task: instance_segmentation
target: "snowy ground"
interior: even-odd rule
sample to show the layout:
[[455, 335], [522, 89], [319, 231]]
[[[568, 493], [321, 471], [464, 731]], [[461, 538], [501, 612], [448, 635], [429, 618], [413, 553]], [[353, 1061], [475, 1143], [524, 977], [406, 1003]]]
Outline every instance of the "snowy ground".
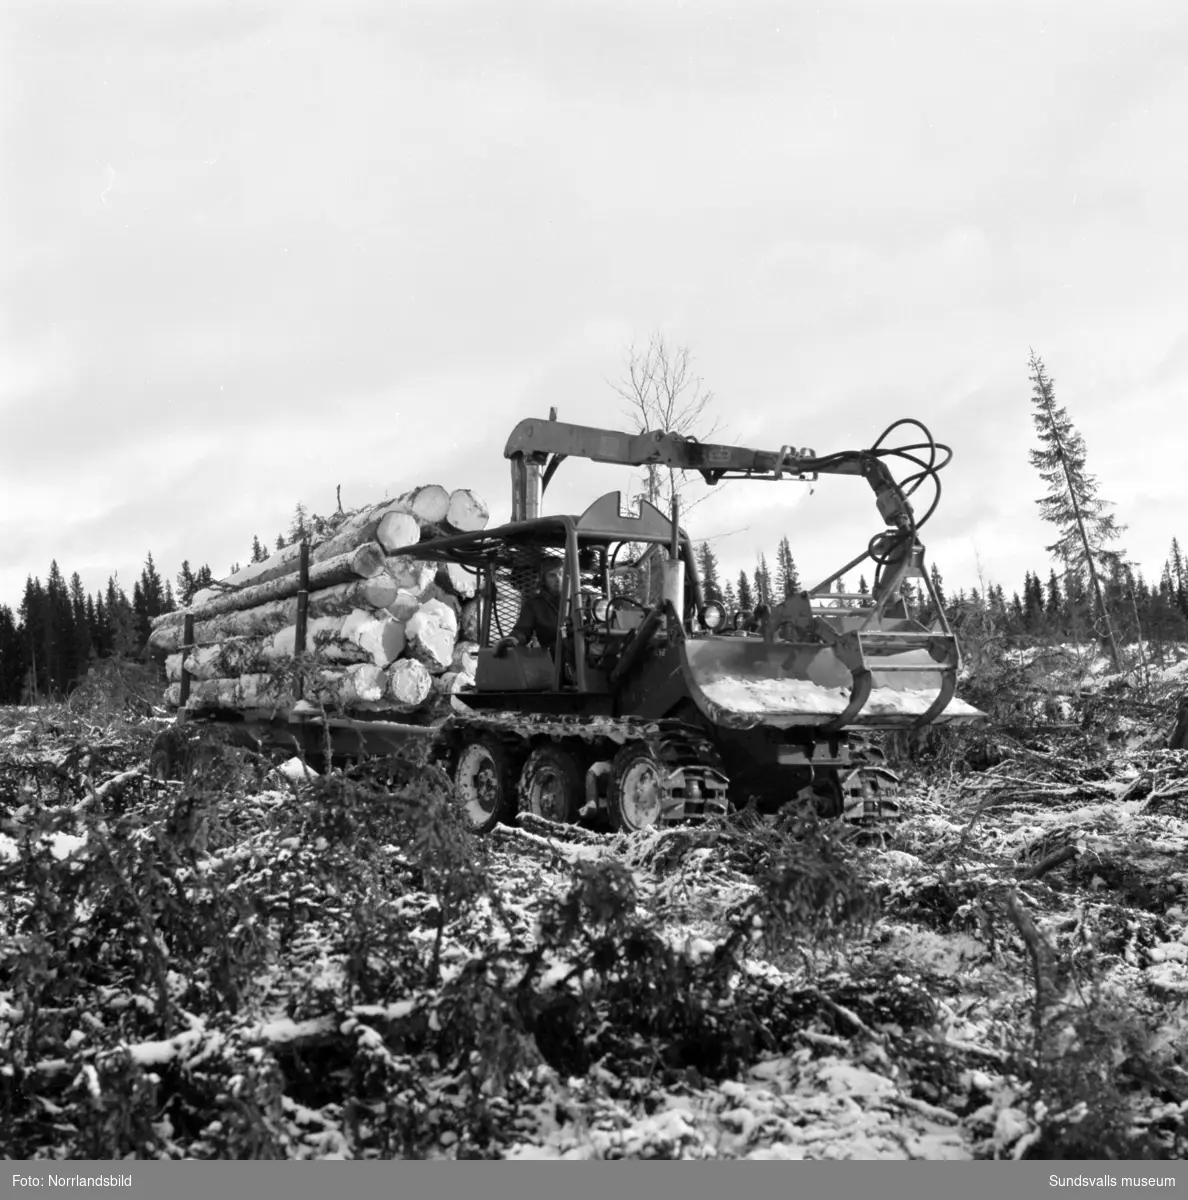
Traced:
[[1121, 713], [1112, 742], [1071, 731], [1001, 742], [994, 766], [970, 770], [957, 748], [909, 781], [903, 824], [886, 843], [856, 847], [832, 831], [713, 828], [624, 838], [530, 821], [474, 843], [452, 826], [445, 797], [406, 773], [377, 787], [271, 773], [229, 752], [184, 787], [146, 779], [147, 745], [159, 723], [92, 723], [56, 710], [0, 709], [0, 1101], [13, 1117], [18, 1157], [353, 1157], [357, 1156], [887, 1158], [1182, 1156], [1188, 1100], [1188, 754], [1159, 750], [1154, 734]]

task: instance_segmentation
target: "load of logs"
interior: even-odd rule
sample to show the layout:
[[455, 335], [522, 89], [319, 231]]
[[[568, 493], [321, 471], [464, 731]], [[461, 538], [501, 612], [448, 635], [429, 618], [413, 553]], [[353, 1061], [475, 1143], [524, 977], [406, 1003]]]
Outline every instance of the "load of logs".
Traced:
[[[429, 717], [460, 705], [459, 695], [473, 685], [478, 653], [477, 575], [457, 564], [429, 560], [412, 553], [420, 543], [443, 535], [482, 531], [490, 517], [485, 503], [469, 489], [448, 490], [434, 483], [344, 517], [329, 535], [307, 546], [307, 590], [301, 595], [301, 544], [290, 545], [195, 594], [188, 607], [155, 618], [148, 647], [166, 660], [169, 707], [188, 709], [280, 710], [300, 701], [341, 713], [397, 713]], [[299, 624], [304, 626], [303, 646], [298, 653]]]

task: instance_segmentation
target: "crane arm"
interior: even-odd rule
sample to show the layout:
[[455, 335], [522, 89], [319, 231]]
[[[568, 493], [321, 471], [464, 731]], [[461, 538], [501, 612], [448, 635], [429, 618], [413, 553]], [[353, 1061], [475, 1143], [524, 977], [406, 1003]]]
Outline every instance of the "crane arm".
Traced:
[[819, 474], [862, 475], [871, 484], [881, 516], [889, 526], [907, 527], [913, 518], [910, 507], [881, 457], [870, 451], [841, 452], [818, 458], [814, 450], [786, 445], [776, 452], [704, 442], [660, 430], [628, 434], [550, 420], [526, 419], [518, 423], [505, 445], [504, 456], [512, 461], [513, 491], [513, 520], [538, 515], [540, 494], [561, 462], [569, 456], [626, 466], [653, 465], [672, 469], [699, 472], [710, 486], [728, 478], [815, 480]]

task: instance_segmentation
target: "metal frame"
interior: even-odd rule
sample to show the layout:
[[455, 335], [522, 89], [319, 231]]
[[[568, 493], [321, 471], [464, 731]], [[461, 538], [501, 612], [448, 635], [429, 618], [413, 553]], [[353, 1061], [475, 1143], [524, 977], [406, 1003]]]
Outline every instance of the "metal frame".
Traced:
[[304, 691], [304, 674], [301, 668], [306, 647], [310, 554], [310, 547], [308, 539], [303, 539], [300, 547], [299, 570], [299, 589], [297, 595], [297, 606], [295, 626], [294, 664], [296, 668], [294, 688], [296, 700], [302, 700]]
[[[421, 559], [453, 561], [483, 576], [479, 592], [483, 606], [479, 638], [484, 644], [490, 640], [492, 615], [496, 608], [494, 566], [510, 545], [537, 546], [543, 549], [563, 550], [566, 568], [559, 608], [562, 617], [553, 649], [555, 692], [564, 690], [564, 623], [567, 618], [573, 631], [575, 687], [580, 694], [590, 692], [586, 639], [582, 624], [579, 554], [584, 544], [605, 549], [612, 542], [653, 544], [673, 548], [674, 543], [685, 566], [687, 595], [699, 606], [703, 598], [691, 541], [683, 530], [655, 506], [641, 499], [639, 516], [624, 516], [621, 511], [621, 492], [608, 492], [591, 504], [581, 516], [555, 515], [513, 522], [487, 530], [441, 537], [394, 549], [389, 553]], [[604, 585], [607, 558], [603, 555]]]

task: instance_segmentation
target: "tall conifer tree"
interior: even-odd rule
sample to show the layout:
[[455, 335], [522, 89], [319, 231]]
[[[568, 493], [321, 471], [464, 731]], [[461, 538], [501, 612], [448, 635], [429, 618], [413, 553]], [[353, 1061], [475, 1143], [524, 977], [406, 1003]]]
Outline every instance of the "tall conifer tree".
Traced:
[[1104, 551], [1124, 530], [1108, 510], [1113, 507], [1100, 497], [1096, 478], [1087, 472], [1087, 453], [1084, 439], [1055, 397], [1054, 381], [1047, 374], [1042, 361], [1033, 351], [1029, 363], [1033, 388], [1034, 420], [1041, 447], [1029, 452], [1029, 459], [1047, 486], [1048, 494], [1037, 501], [1044, 519], [1055, 526], [1060, 536], [1046, 549], [1061, 560], [1074, 578], [1087, 569], [1116, 670], [1120, 668], [1120, 659], [1100, 581], [1098, 569]]

